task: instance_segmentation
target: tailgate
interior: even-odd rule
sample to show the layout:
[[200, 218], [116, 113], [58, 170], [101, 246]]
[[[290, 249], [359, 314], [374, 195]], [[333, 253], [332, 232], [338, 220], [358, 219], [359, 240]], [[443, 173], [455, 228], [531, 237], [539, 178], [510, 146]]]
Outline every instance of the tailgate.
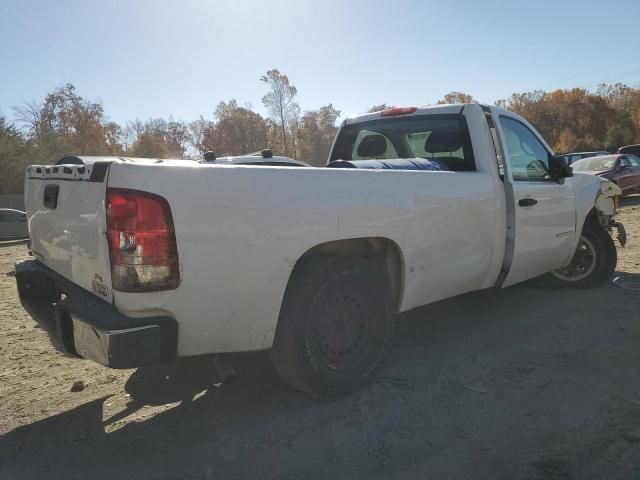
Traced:
[[34, 256], [62, 276], [108, 302], [112, 302], [111, 278], [105, 207], [107, 176], [110, 163], [105, 161], [82, 165], [31, 166], [27, 169], [25, 187], [25, 203], [32, 249]]

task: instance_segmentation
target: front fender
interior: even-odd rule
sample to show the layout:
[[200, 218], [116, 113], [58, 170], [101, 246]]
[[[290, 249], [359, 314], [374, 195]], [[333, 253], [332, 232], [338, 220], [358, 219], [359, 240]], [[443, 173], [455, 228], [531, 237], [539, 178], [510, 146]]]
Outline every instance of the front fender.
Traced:
[[[616, 185], [610, 181], [601, 177], [594, 175], [576, 173], [572, 178], [574, 185], [576, 204], [576, 232], [581, 233], [583, 227], [586, 220], [590, 213], [594, 208], [602, 224], [608, 224], [608, 220], [615, 215], [615, 203], [614, 198], [622, 193], [621, 189]], [[577, 247], [580, 235], [576, 235], [574, 249]]]

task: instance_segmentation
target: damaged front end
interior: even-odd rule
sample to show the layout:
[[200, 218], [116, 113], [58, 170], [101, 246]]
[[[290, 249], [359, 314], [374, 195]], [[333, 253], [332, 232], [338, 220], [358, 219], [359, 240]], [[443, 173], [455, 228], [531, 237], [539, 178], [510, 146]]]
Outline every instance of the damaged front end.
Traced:
[[622, 192], [617, 185], [610, 181], [603, 179], [600, 183], [598, 192], [595, 203], [595, 211], [601, 225], [610, 232], [613, 233], [614, 228], [617, 232], [616, 237], [622, 247], [626, 245], [627, 237], [626, 231], [622, 222], [617, 222], [614, 218], [618, 209], [618, 200]]

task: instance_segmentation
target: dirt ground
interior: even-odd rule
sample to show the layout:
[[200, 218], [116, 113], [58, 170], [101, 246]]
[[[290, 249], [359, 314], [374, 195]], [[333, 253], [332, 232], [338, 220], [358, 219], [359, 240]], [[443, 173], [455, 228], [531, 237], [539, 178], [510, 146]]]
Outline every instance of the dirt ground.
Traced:
[[[397, 344], [375, 382], [358, 393], [339, 400], [317, 401], [292, 391], [277, 378], [265, 354], [237, 355], [234, 361], [240, 376], [235, 384], [218, 386], [211, 358], [194, 358], [168, 365], [122, 371], [110, 370], [87, 361], [68, 359], [54, 352], [45, 335], [20, 308], [12, 272], [15, 259], [26, 254], [26, 245], [4, 244], [0, 248], [0, 479], [91, 479], [341, 478], [453, 478], [558, 479], [640, 478], [640, 295], [614, 286], [588, 290], [544, 291], [525, 284], [498, 291], [484, 291], [431, 305], [400, 316]], [[618, 271], [640, 282], [640, 196], [624, 200], [620, 217], [630, 233], [627, 247], [619, 250]], [[83, 382], [76, 392], [71, 391], [75, 382]]]

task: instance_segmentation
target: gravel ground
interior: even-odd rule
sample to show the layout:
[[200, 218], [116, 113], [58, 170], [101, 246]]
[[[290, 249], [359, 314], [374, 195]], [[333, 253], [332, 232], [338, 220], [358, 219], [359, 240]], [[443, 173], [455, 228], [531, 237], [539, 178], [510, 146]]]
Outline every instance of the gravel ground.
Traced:
[[[614, 286], [587, 290], [544, 291], [525, 284], [498, 291], [484, 291], [441, 302], [402, 315], [399, 319], [397, 344], [375, 382], [354, 395], [337, 400], [317, 401], [293, 392], [277, 378], [265, 354], [238, 355], [234, 359], [240, 378], [235, 384], [219, 386], [210, 357], [193, 358], [167, 365], [123, 371], [110, 370], [89, 362], [66, 358], [56, 353], [19, 304], [13, 274], [13, 261], [27, 253], [25, 244], [5, 243], [0, 248], [0, 479], [89, 478], [184, 479], [240, 478], [398, 478], [472, 478], [551, 479], [640, 478], [640, 295]], [[630, 233], [627, 247], [619, 250], [618, 271], [640, 281], [640, 197], [625, 198], [619, 217]]]

